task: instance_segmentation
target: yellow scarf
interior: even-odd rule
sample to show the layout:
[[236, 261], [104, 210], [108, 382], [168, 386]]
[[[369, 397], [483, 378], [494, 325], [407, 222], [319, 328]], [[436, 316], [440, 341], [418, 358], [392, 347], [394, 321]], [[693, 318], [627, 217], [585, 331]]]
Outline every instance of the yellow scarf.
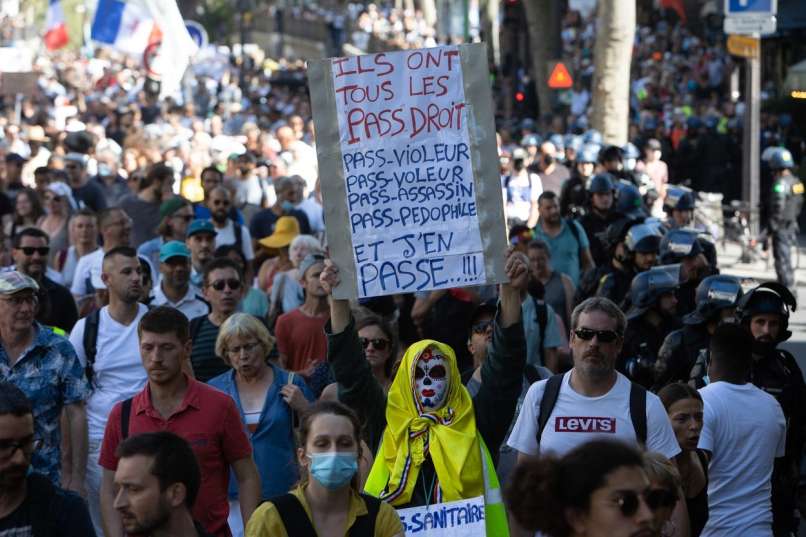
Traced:
[[[365, 487], [365, 491], [394, 505], [402, 505], [409, 502], [422, 465], [428, 452], [434, 465], [441, 493], [440, 501], [452, 501], [475, 497], [484, 493], [484, 487], [481, 454], [472, 400], [461, 380], [453, 350], [448, 345], [432, 340], [423, 340], [409, 346], [388, 393], [386, 410], [387, 426]], [[448, 364], [449, 390], [445, 405], [436, 411], [426, 412], [419, 406], [413, 378], [418, 358], [429, 346], [444, 356]]]

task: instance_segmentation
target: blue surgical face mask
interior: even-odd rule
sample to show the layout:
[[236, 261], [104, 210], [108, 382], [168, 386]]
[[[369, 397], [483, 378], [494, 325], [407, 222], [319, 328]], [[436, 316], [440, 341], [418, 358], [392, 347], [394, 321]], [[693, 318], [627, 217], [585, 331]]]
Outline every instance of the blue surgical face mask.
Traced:
[[315, 453], [308, 455], [311, 462], [310, 472], [313, 478], [325, 488], [333, 490], [341, 488], [348, 484], [356, 473], [358, 468], [357, 454], [354, 452], [327, 452], [323, 453]]
[[290, 201], [284, 200], [281, 205], [284, 212], [289, 212], [293, 210], [295, 208], [293, 204]]
[[112, 175], [112, 170], [110, 166], [106, 164], [102, 163], [98, 163], [98, 175], [102, 176], [103, 177], [107, 177]]

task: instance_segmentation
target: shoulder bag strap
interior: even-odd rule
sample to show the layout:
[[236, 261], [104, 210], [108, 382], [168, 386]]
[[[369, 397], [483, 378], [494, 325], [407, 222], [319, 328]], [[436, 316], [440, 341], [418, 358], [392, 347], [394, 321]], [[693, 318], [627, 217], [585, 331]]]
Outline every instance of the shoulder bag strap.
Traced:
[[538, 424], [538, 428], [536, 437], [538, 445], [540, 445], [542, 435], [557, 401], [562, 384], [564, 373], [554, 375], [548, 379], [543, 396], [540, 403]]
[[276, 508], [287, 533], [296, 537], [317, 537], [317, 534], [304, 508], [297, 498], [292, 494], [288, 493], [283, 495], [277, 496], [269, 500]]
[[349, 537], [374, 537], [375, 533], [375, 528], [377, 516], [379, 512], [381, 500], [377, 498], [364, 494], [360, 494], [365, 503], [367, 510], [367, 514], [356, 518], [356, 520], [348, 532]]

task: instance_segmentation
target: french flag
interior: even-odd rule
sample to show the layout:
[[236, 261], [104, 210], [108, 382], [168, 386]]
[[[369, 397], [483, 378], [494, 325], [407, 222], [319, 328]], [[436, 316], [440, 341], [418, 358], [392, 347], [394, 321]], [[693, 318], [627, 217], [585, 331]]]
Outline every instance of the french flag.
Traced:
[[62, 6], [60, 0], [50, 0], [46, 17], [46, 32], [44, 36], [44, 42], [48, 50], [55, 50], [63, 47], [69, 42]]
[[147, 47], [151, 44], [160, 41], [161, 37], [160, 29], [156, 24], [147, 5], [142, 1], [99, 0], [97, 6], [91, 30], [91, 37], [95, 42], [106, 44], [131, 55], [142, 55]]

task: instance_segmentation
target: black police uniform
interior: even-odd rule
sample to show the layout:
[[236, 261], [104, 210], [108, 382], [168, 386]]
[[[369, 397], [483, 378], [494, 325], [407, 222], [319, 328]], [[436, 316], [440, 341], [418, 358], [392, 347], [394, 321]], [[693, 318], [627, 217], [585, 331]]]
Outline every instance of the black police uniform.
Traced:
[[[643, 386], [648, 389], [654, 385], [654, 369], [661, 346], [670, 333], [679, 327], [680, 323], [676, 318], [664, 316], [660, 324], [656, 325], [648, 321], [645, 315], [628, 321], [625, 331], [623, 348], [616, 365], [618, 370]], [[631, 361], [635, 362], [639, 359], [646, 364], [645, 370], [637, 372], [629, 367]]]
[[592, 210], [588, 210], [585, 214], [579, 221], [585, 231], [589, 241], [591, 254], [596, 266], [606, 266], [610, 264], [611, 256], [605, 243], [601, 237], [607, 229], [619, 216], [610, 210], [604, 217]]
[[586, 188], [586, 179], [582, 178], [578, 173], [574, 172], [570, 178], [564, 182], [561, 188], [560, 199], [560, 210], [563, 217], [573, 217], [580, 216], [586, 212], [587, 193]]
[[710, 338], [704, 323], [697, 325], [686, 325], [668, 334], [659, 349], [657, 359], [655, 363], [655, 384], [654, 388], [656, 391], [668, 384], [676, 382], [687, 382], [690, 378], [690, 373], [696, 362], [701, 350], [708, 348]]
[[800, 179], [789, 172], [775, 179], [770, 197], [769, 215], [770, 219], [770, 228], [772, 237], [775, 266], [778, 282], [785, 286], [796, 295], [795, 276], [791, 260], [791, 249], [796, 242], [796, 223], [803, 204], [804, 186]]

